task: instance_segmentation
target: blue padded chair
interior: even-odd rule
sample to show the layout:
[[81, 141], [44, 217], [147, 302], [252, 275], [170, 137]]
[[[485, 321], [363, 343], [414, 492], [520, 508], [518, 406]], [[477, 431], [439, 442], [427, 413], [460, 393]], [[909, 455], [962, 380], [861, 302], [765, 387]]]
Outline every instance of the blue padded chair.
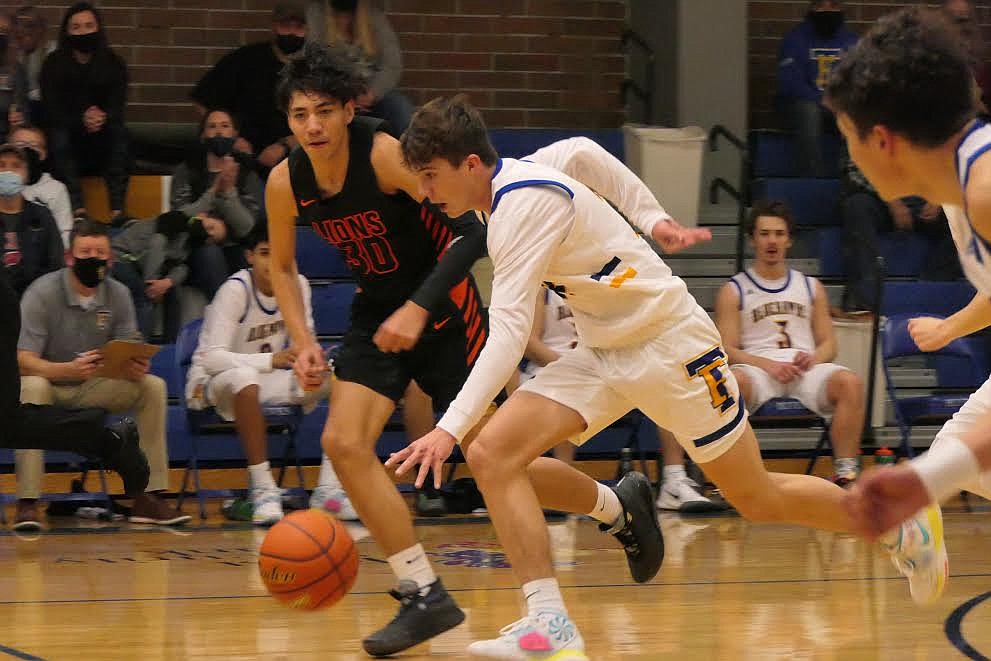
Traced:
[[546, 129], [494, 129], [489, 132], [491, 143], [501, 157], [521, 158], [549, 144], [565, 139], [582, 136], [593, 140], [621, 161], [624, 160], [625, 152], [623, 132], [618, 129], [588, 130]]
[[818, 459], [824, 451], [830, 448], [830, 426], [828, 421], [805, 407], [799, 400], [792, 398], [773, 398], [765, 403], [749, 417], [751, 424], [754, 428], [789, 427], [797, 426], [806, 427], [822, 426], [822, 431], [805, 470], [805, 474], [811, 474]]
[[[199, 439], [205, 432], [214, 431], [229, 432], [234, 429], [233, 423], [226, 421], [212, 410], [199, 411], [188, 409], [184, 395], [180, 400], [185, 416], [190, 444], [190, 453], [181, 486], [177, 505], [181, 508], [190, 477], [198, 500], [200, 517], [206, 519], [205, 499], [209, 497], [234, 497], [237, 493], [233, 490], [206, 490], [201, 488], [199, 473]], [[287, 437], [286, 447], [277, 482], [281, 487], [290, 457], [294, 458], [299, 485], [304, 485], [302, 468], [296, 448], [296, 436], [303, 419], [302, 407], [295, 405], [263, 406], [262, 411], [270, 430], [281, 430]], [[175, 354], [175, 369], [182, 384], [186, 384], [186, 376], [196, 349], [203, 320], [199, 319], [186, 324], [181, 330], [177, 339]], [[295, 492], [305, 493], [301, 486]]]
[[960, 281], [924, 281], [902, 282], [885, 282], [882, 294], [881, 314], [887, 316], [907, 314], [932, 314], [942, 316], [950, 316], [970, 303], [976, 291], [968, 281]]
[[[900, 445], [904, 456], [911, 458], [915, 455], [910, 440], [911, 428], [918, 423], [938, 424], [950, 419], [967, 400], [972, 391], [981, 385], [987, 376], [987, 370], [980, 367], [983, 362], [979, 358], [979, 352], [974, 344], [975, 340], [970, 337], [959, 338], [938, 351], [924, 352], [918, 348], [908, 331], [908, 321], [919, 316], [945, 317], [933, 314], [906, 313], [893, 315], [887, 318], [881, 329], [881, 352], [887, 387], [888, 396], [893, 404], [895, 414], [901, 435]], [[923, 396], [898, 398], [896, 390], [891, 381], [888, 361], [897, 358], [915, 355], [948, 356], [962, 359], [970, 370], [970, 376], [955, 379], [953, 387], [964, 388], [965, 392], [932, 394]]]
[[[799, 158], [794, 134], [783, 131], [767, 129], [754, 129], [748, 134], [748, 149], [750, 156], [750, 178], [775, 177], [795, 177], [800, 170]], [[840, 177], [840, 156], [842, 149], [841, 140], [836, 136], [827, 134], [823, 136], [822, 143], [824, 159], [829, 169], [828, 174], [832, 177]]]
[[296, 234], [296, 260], [299, 273], [311, 280], [332, 280], [351, 279], [352, 275], [338, 249], [328, 244], [309, 227], [305, 226], [297, 226], [295, 230]]
[[318, 336], [341, 336], [350, 328], [350, 307], [357, 290], [356, 284], [342, 282], [312, 287], [312, 294], [311, 301], [315, 330]]

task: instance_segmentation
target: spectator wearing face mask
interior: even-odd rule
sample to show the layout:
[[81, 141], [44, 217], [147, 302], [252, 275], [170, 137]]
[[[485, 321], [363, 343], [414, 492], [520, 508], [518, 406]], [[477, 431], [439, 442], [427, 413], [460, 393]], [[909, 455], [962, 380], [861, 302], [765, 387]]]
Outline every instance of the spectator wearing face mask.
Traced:
[[355, 106], [366, 114], [387, 120], [397, 135], [404, 132], [410, 121], [414, 109], [407, 97], [395, 89], [399, 82], [402, 71], [402, 56], [398, 39], [385, 14], [381, 11], [371, 6], [368, 0], [322, 0], [308, 5], [308, 25], [312, 26], [308, 36], [309, 40], [324, 44], [336, 44], [343, 43], [357, 46], [372, 64], [374, 71], [367, 90], [355, 99]]
[[48, 171], [46, 138], [43, 131], [35, 126], [23, 125], [12, 130], [9, 137], [9, 143], [23, 150], [28, 159], [28, 177], [22, 194], [26, 200], [46, 207], [51, 213], [59, 229], [64, 247], [68, 249], [70, 234], [74, 220], [73, 211], [67, 187], [60, 181], [54, 179]]
[[50, 131], [52, 153], [56, 177], [67, 185], [76, 216], [85, 213], [80, 176], [99, 175], [106, 181], [114, 225], [124, 223], [124, 205], [129, 177], [129, 150], [124, 118], [128, 77], [126, 64], [109, 46], [101, 15], [89, 2], [77, 2], [65, 12], [59, 33], [58, 48], [45, 59], [41, 73], [42, 100]]
[[46, 273], [60, 269], [63, 265], [63, 246], [57, 226], [48, 209], [43, 206], [27, 201], [22, 194], [28, 171], [27, 158], [24, 151], [8, 144], [0, 145], [0, 227], [3, 233], [2, 257], [16, 294], [21, 295], [33, 281]]
[[284, 158], [296, 143], [290, 132], [285, 114], [279, 111], [275, 102], [275, 91], [279, 74], [289, 57], [302, 47], [306, 33], [305, 7], [301, 0], [283, 0], [276, 3], [272, 15], [272, 37], [266, 41], [243, 46], [222, 57], [200, 80], [192, 91], [191, 96], [201, 114], [212, 108], [225, 108], [232, 112], [242, 129], [242, 136], [245, 142], [240, 147], [255, 156], [260, 166], [266, 172]]
[[207, 214], [220, 220], [226, 225], [228, 238], [220, 242], [205, 242], [194, 247], [190, 256], [190, 283], [200, 288], [210, 300], [229, 275], [243, 267], [243, 253], [238, 244], [263, 217], [264, 190], [261, 179], [251, 166], [250, 157], [238, 148], [241, 142], [236, 122], [231, 112], [223, 109], [213, 109], [206, 112], [201, 119], [200, 132], [201, 144], [174, 170], [170, 198], [170, 208], [190, 217]]
[[28, 119], [29, 108], [28, 103], [28, 83], [24, 66], [18, 60], [14, 42], [11, 38], [12, 22], [11, 15], [0, 11], [0, 131], [5, 140], [10, 128], [25, 123]]
[[780, 47], [778, 79], [778, 102], [784, 121], [796, 134], [803, 171], [795, 174], [818, 177], [829, 176], [822, 151], [822, 136], [827, 132], [837, 134], [834, 117], [822, 103], [824, 86], [830, 72], [846, 50], [856, 43], [857, 35], [844, 26], [843, 2], [839, 0], [813, 0], [804, 21], [786, 34]]
[[[17, 344], [17, 357], [21, 375], [21, 401], [31, 404], [102, 408], [111, 412], [129, 412], [137, 422], [141, 446], [151, 467], [148, 490], [134, 499], [130, 518], [132, 522], [171, 525], [186, 523], [190, 519], [157, 495], [169, 487], [166, 435], [167, 390], [163, 379], [149, 373], [150, 363], [146, 358], [129, 359], [117, 379], [97, 375], [103, 359], [101, 349], [111, 340], [132, 340], [140, 336], [136, 327], [133, 303], [126, 287], [107, 275], [113, 261], [107, 225], [83, 218], [75, 225], [70, 242], [67, 267], [38, 279], [21, 298], [21, 329]], [[22, 450], [15, 453], [19, 516], [38, 518], [33, 506], [40, 494], [43, 471], [42, 451]]]
[[40, 73], [45, 57], [55, 49], [55, 42], [46, 40], [47, 22], [35, 6], [26, 5], [17, 9], [14, 14], [14, 21], [12, 33], [18, 59], [24, 67], [27, 81], [28, 115], [31, 123], [37, 126], [45, 126], [41, 102]]

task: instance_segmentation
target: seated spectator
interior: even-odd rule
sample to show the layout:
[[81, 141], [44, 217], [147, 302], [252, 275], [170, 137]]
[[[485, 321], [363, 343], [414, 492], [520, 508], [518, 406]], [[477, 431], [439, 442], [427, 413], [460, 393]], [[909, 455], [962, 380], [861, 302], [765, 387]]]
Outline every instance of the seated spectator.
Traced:
[[50, 143], [56, 177], [67, 185], [75, 216], [86, 214], [80, 178], [85, 175], [102, 176], [106, 182], [114, 226], [124, 223], [124, 206], [129, 177], [129, 145], [124, 119], [128, 74], [125, 61], [110, 48], [100, 13], [89, 2], [77, 2], [65, 12], [59, 32], [58, 48], [46, 57], [41, 72], [42, 100], [50, 134]]
[[843, 307], [847, 310], [871, 310], [875, 308], [879, 273], [876, 259], [879, 254], [878, 241], [881, 234], [896, 231], [918, 233], [928, 241], [929, 249], [925, 265], [918, 277], [925, 280], [953, 280], [963, 276], [947, 220], [941, 209], [918, 198], [907, 198], [886, 203], [878, 196], [877, 192], [852, 161], [846, 158], [843, 174], [843, 189], [840, 206], [843, 223], [843, 248], [847, 285], [844, 292]]
[[12, 38], [12, 19], [9, 13], [0, 12], [0, 141], [9, 142], [9, 132], [12, 127], [26, 123], [29, 119], [28, 86], [26, 71], [22, 63], [18, 61]]
[[164, 303], [164, 324], [163, 341], [170, 343], [176, 340], [181, 319], [176, 288], [185, 282], [189, 274], [188, 259], [193, 250], [204, 244], [220, 245], [227, 240], [227, 227], [224, 222], [207, 214], [190, 218], [178, 211], [170, 211], [153, 220], [130, 220], [111, 242], [114, 253], [113, 276], [130, 290], [134, 301], [139, 329], [146, 338], [152, 335], [154, 305]]
[[266, 172], [286, 157], [296, 143], [288, 126], [286, 114], [278, 110], [275, 99], [275, 90], [279, 75], [289, 56], [302, 48], [306, 31], [305, 9], [301, 0], [281, 0], [275, 4], [272, 16], [272, 37], [268, 40], [243, 46], [222, 57], [200, 80], [192, 91], [191, 96], [201, 114], [212, 108], [225, 108], [233, 113], [242, 129], [247, 148]]
[[237, 126], [231, 113], [225, 110], [211, 110], [203, 115], [200, 128], [201, 144], [174, 170], [170, 194], [170, 208], [191, 217], [207, 214], [223, 221], [227, 227], [227, 241], [217, 243], [201, 244], [194, 247], [190, 260], [191, 280], [211, 299], [224, 281], [234, 272], [244, 266], [243, 255], [239, 243], [263, 217], [264, 191], [260, 176], [247, 165], [244, 154], [234, 149], [239, 139]]
[[[321, 399], [327, 399], [331, 381], [329, 376], [320, 388], [305, 392], [292, 371], [295, 352], [289, 345], [289, 340], [275, 299], [270, 277], [267, 226], [260, 223], [245, 241], [246, 257], [250, 267], [237, 273], [226, 281], [208, 307], [186, 384], [187, 405], [194, 410], [212, 407], [223, 418], [234, 422], [247, 456], [254, 524], [270, 526], [283, 518], [282, 493], [274, 481], [268, 460], [267, 427], [262, 411], [262, 405], [300, 404], [309, 413]], [[324, 454], [317, 488], [313, 491], [310, 506], [321, 508], [332, 502], [337, 517], [358, 519], [328, 458]], [[312, 331], [313, 326], [309, 283], [301, 274], [299, 278], [307, 321]]]
[[813, 0], [805, 20], [784, 36], [779, 53], [778, 104], [786, 125], [796, 133], [802, 168], [798, 175], [821, 177], [828, 176], [828, 170], [822, 150], [822, 137], [828, 133], [838, 135], [833, 114], [822, 103], [823, 91], [829, 72], [842, 56], [857, 40], [857, 36], [845, 26], [841, 0]]
[[781, 397], [797, 398], [806, 408], [825, 418], [831, 417], [830, 440], [834, 454], [834, 481], [844, 487], [855, 480], [859, 473], [860, 439], [864, 424], [865, 394], [861, 378], [845, 367], [831, 363], [837, 350], [826, 290], [819, 281], [787, 267], [787, 251], [791, 247], [794, 223], [784, 202], [769, 200], [754, 202], [746, 229], [754, 248], [754, 266], [733, 277], [719, 292], [716, 303], [716, 322], [741, 393], [749, 411], [754, 412], [771, 399]]
[[[12, 287], [7, 269], [0, 262], [0, 417], [3, 421], [4, 433], [0, 435], [0, 447], [15, 449], [36, 449], [74, 452], [103, 461], [105, 467], [117, 470], [123, 480], [125, 496], [135, 497], [144, 492], [148, 482], [149, 469], [146, 458], [139, 446], [137, 429], [133, 421], [126, 419], [105, 427], [105, 411], [95, 408], [71, 410], [60, 407], [25, 404], [20, 401], [20, 379], [17, 361], [17, 343], [20, 330], [20, 314], [19, 297]], [[39, 529], [42, 525], [29, 514], [23, 518], [19, 516], [14, 526], [16, 530]]]
[[[28, 178], [22, 194], [26, 200], [46, 207], [51, 213], [59, 229], [65, 249], [67, 250], [69, 238], [74, 221], [73, 211], [67, 188], [64, 183], [53, 178], [47, 170], [48, 158], [46, 139], [43, 130], [29, 125], [21, 125], [10, 132], [10, 143], [26, 152], [29, 158]], [[36, 158], [32, 159], [32, 153]]]
[[[168, 488], [168, 458], [165, 434], [166, 426], [167, 392], [164, 380], [149, 373], [149, 360], [130, 359], [124, 379], [98, 376], [102, 360], [101, 349], [110, 340], [131, 340], [138, 337], [133, 303], [126, 287], [107, 275], [112, 253], [106, 224], [81, 219], [75, 226], [70, 242], [67, 267], [39, 278], [24, 294], [21, 304], [22, 326], [18, 342], [18, 361], [22, 377], [21, 400], [29, 404], [103, 408], [111, 412], [131, 412], [136, 420], [140, 436], [140, 444], [150, 463], [149, 490], [134, 499], [130, 514], [131, 522], [171, 525], [186, 523], [191, 519], [165, 502], [158, 494]], [[43, 467], [42, 451], [22, 450], [15, 454], [20, 513], [37, 521], [36, 500], [39, 496]]]
[[355, 99], [357, 109], [375, 117], [387, 120], [397, 136], [404, 132], [410, 121], [414, 109], [407, 97], [395, 89], [400, 79], [402, 71], [402, 57], [398, 39], [385, 14], [365, 0], [326, 0], [310, 4], [308, 22], [311, 28], [308, 38], [313, 41], [325, 44], [347, 43], [358, 47], [373, 66], [375, 71], [367, 91]]
[[40, 72], [45, 58], [55, 49], [55, 42], [46, 39], [47, 23], [43, 15], [34, 6], [26, 5], [17, 9], [14, 14], [13, 36], [19, 62], [24, 66], [27, 81], [28, 117], [35, 126], [46, 126], [41, 100]]
[[61, 269], [64, 263], [64, 248], [59, 231], [49, 210], [45, 207], [26, 200], [23, 194], [25, 180], [28, 176], [27, 156], [24, 151], [8, 144], [0, 146], [0, 221], [3, 231], [3, 261], [8, 270], [15, 290], [20, 297], [33, 281], [47, 273]]

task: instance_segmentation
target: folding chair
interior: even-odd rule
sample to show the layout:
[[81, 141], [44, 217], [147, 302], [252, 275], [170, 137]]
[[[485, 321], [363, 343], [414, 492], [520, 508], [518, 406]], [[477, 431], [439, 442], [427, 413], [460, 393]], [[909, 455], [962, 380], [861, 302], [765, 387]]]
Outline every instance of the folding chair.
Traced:
[[764, 404], [750, 416], [751, 425], [755, 428], [790, 427], [798, 424], [804, 427], [811, 427], [822, 426], [822, 431], [805, 470], [805, 474], [811, 474], [818, 459], [824, 451], [830, 449], [830, 426], [828, 421], [805, 407], [799, 400], [792, 398], [773, 398]]
[[[981, 363], [973, 338], [967, 337], [957, 339], [938, 351], [924, 352], [917, 347], [908, 330], [908, 323], [913, 317], [928, 316], [943, 319], [942, 315], [928, 314], [897, 314], [886, 318], [881, 331], [881, 354], [887, 385], [887, 393], [892, 403], [901, 435], [900, 446], [904, 456], [911, 458], [915, 456], [910, 437], [914, 424], [940, 424], [950, 419], [968, 399], [973, 390], [980, 386], [987, 376], [986, 371], [978, 367]], [[915, 355], [948, 356], [962, 358], [967, 369], [955, 375], [952, 387], [960, 389], [964, 392], [936, 393], [923, 396], [899, 398], [889, 372], [889, 360]]]
[[[198, 502], [201, 520], [206, 518], [205, 500], [209, 497], [233, 497], [239, 492], [229, 489], [201, 489], [199, 473], [199, 438], [209, 432], [231, 432], [234, 428], [234, 424], [225, 420], [213, 410], [190, 410], [184, 397], [180, 398], [190, 440], [190, 453], [178, 497], [177, 507], [181, 508], [191, 476]], [[281, 487], [290, 459], [294, 459], [300, 487], [292, 491], [305, 494], [302, 467], [296, 445], [296, 436], [304, 415], [301, 407], [297, 405], [263, 406], [262, 411], [270, 431], [280, 431], [286, 435], [286, 445], [276, 483]], [[181, 378], [181, 383], [185, 384], [188, 370], [197, 345], [203, 321], [199, 319], [189, 323], [181, 329], [176, 344], [174, 368]]]

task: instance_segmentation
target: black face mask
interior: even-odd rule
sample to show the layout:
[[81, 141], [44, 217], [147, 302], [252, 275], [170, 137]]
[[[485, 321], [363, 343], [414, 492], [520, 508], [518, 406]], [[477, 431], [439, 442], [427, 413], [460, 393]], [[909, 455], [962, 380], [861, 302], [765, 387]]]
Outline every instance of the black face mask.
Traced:
[[99, 32], [85, 34], [67, 35], [67, 42], [70, 48], [81, 53], [87, 54], [95, 52], [99, 46], [100, 42], [100, 36]]
[[107, 271], [107, 260], [94, 257], [76, 258], [72, 268], [74, 273], [79, 280], [81, 284], [88, 288], [95, 288], [105, 279]]
[[833, 37], [844, 21], [844, 13], [841, 11], [811, 11], [808, 16], [814, 27], [817, 34], [820, 38], [828, 38]]
[[4, 52], [8, 49], [9, 38], [7, 34], [0, 34], [0, 52]]
[[305, 40], [304, 38], [296, 35], [280, 35], [276, 35], [276, 44], [281, 52], [288, 55], [297, 52], [303, 47]]
[[343, 12], [352, 13], [356, 11], [357, 4], [357, 0], [331, 0], [330, 4], [333, 10], [337, 12]]
[[207, 151], [219, 157], [227, 156], [233, 152], [235, 138], [223, 136], [213, 136], [206, 138], [203, 142]]

